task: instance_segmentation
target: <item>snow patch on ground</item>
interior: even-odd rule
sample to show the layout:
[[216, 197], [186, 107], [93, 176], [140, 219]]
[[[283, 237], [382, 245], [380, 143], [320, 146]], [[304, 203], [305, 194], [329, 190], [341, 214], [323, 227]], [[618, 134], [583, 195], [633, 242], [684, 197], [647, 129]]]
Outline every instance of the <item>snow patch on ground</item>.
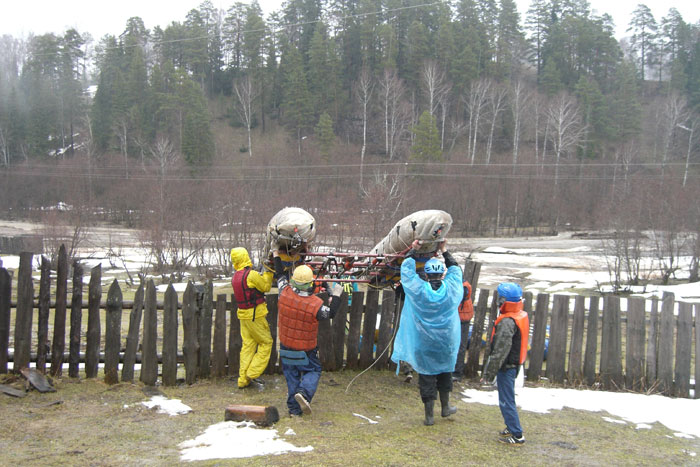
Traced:
[[289, 452], [307, 452], [313, 450], [313, 446], [297, 447], [278, 437], [277, 430], [256, 428], [252, 422], [238, 422], [226, 421], [209, 426], [202, 434], [191, 440], [185, 441], [179, 444], [182, 461], [195, 461], [211, 459], [242, 458], [264, 455], [277, 455]]
[[[658, 422], [676, 432], [693, 437], [700, 437], [700, 400], [667, 397], [659, 395], [652, 395], [569, 389], [523, 387], [516, 390], [516, 403], [524, 411], [540, 413], [547, 413], [567, 407], [572, 409], [596, 412], [605, 412], [622, 420], [604, 418], [619, 424], [621, 420], [637, 425], [643, 424], [648, 425]], [[498, 391], [486, 391], [466, 388], [462, 393], [462, 401], [469, 403], [479, 403], [498, 406]]]
[[184, 414], [192, 412], [192, 409], [188, 406], [184, 404], [178, 399], [168, 399], [165, 397], [156, 395], [151, 398], [151, 400], [142, 402], [142, 404], [150, 409], [157, 408], [157, 413], [165, 413], [171, 416]]
[[368, 423], [371, 424], [378, 424], [378, 422], [360, 414], [354, 413], [353, 414], [354, 416], [367, 420]]

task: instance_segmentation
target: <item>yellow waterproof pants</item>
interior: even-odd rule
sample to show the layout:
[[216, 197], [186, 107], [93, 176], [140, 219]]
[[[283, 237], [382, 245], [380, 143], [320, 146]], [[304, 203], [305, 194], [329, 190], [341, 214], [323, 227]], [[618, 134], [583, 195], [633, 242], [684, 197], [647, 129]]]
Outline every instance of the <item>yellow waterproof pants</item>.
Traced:
[[267, 367], [269, 360], [273, 341], [267, 320], [263, 317], [255, 320], [240, 320], [240, 329], [242, 340], [242, 346], [240, 356], [240, 364], [238, 386], [242, 388], [248, 386], [251, 380], [260, 376]]

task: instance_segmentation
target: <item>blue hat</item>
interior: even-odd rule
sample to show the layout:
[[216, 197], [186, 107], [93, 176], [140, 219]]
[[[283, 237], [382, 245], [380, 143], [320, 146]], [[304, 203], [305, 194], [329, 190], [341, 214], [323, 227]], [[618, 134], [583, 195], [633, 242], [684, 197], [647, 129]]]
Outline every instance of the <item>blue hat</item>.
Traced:
[[425, 263], [424, 270], [425, 274], [445, 274], [445, 266], [441, 261], [436, 258], [431, 258]]
[[506, 282], [498, 285], [497, 290], [498, 295], [506, 301], [511, 302], [519, 302], [522, 298], [522, 288], [518, 284], [510, 282]]

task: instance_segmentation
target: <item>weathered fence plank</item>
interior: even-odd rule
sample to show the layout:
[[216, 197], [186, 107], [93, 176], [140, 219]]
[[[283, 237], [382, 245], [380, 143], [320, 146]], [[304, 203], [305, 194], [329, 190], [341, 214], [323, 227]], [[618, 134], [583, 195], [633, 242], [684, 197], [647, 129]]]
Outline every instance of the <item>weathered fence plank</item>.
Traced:
[[[499, 311], [498, 300], [499, 296], [497, 292], [498, 291], [494, 291], [491, 303], [489, 309], [488, 322], [488, 326], [485, 334], [486, 344], [484, 349], [484, 353], [482, 363], [482, 368], [484, 368], [489, 357], [491, 352], [490, 340], [495, 322], [497, 318]], [[475, 342], [478, 342], [481, 346], [481, 334], [475, 336], [479, 339]]]
[[611, 390], [621, 389], [623, 384], [622, 372], [621, 349], [621, 330], [620, 307], [620, 297], [616, 296], [605, 296], [604, 301], [601, 348], [601, 362], [600, 366], [601, 382], [604, 389]]
[[212, 366], [212, 375], [216, 378], [223, 378], [226, 374], [226, 294], [218, 294], [215, 306], [214, 328], [213, 341]]
[[645, 300], [641, 298], [633, 297], [628, 299], [627, 314], [626, 347], [625, 384], [626, 388], [636, 391], [641, 391], [644, 387], [645, 343], [646, 337], [645, 320], [646, 316], [645, 305]]
[[674, 317], [675, 297], [673, 293], [663, 292], [660, 317], [658, 341], [657, 368], [657, 378], [660, 392], [666, 395], [670, 395], [672, 390], [673, 382], [673, 359], [674, 337]]
[[[228, 364], [228, 374], [232, 376], [238, 375], [240, 366], [240, 353], [242, 346], [242, 338], [240, 332], [240, 322], [237, 316], [237, 303], [233, 294], [230, 295], [231, 303], [231, 307], [229, 335]], [[271, 295], [267, 295], [268, 310], [271, 310], [270, 301]]]
[[46, 373], [46, 365], [49, 348], [48, 334], [50, 307], [50, 293], [51, 279], [50, 260], [42, 254], [41, 259], [41, 272], [39, 288], [39, 306], [38, 317], [37, 340], [37, 355], [36, 370], [42, 373]]
[[177, 363], [178, 341], [178, 299], [177, 294], [171, 282], [166, 289], [164, 300], [163, 323], [162, 360], [162, 382], [164, 386], [174, 386], [177, 382]]
[[182, 309], [184, 334], [183, 349], [185, 369], [185, 381], [189, 386], [195, 382], [197, 373], [198, 353], [197, 328], [196, 305], [196, 301], [194, 293], [194, 285], [189, 281], [183, 296], [183, 305]]
[[375, 288], [369, 288], [366, 295], [365, 314], [363, 322], [362, 341], [360, 351], [360, 369], [368, 368], [373, 362], [374, 358], [374, 351], [376, 327], [376, 322], [378, 307], [379, 291]]
[[598, 323], [600, 298], [596, 296], [592, 296], [589, 300], [589, 309], [586, 330], [586, 347], [584, 361], [584, 381], [588, 386], [592, 386], [596, 380], [597, 355], [598, 343]]
[[199, 377], [204, 379], [209, 378], [211, 371], [211, 351], [212, 333], [213, 311], [213, 285], [211, 280], [205, 282], [202, 301], [200, 308], [200, 318], [198, 324], [199, 358], [198, 368], [199, 372]]
[[535, 306], [533, 335], [532, 337], [528, 368], [527, 371], [527, 380], [538, 382], [542, 371], [543, 360], [544, 361], [545, 342], [547, 330], [548, 311], [549, 303], [549, 295], [541, 293], [537, 295], [537, 300]]
[[9, 272], [4, 268], [0, 268], [0, 374], [5, 374], [8, 370], [8, 352], [10, 331], [11, 299], [11, 278]]
[[142, 343], [142, 363], [140, 377], [140, 381], [149, 386], [154, 386], [157, 381], [158, 368], [157, 351], [157, 320], [156, 297], [156, 289], [153, 280], [149, 279], [146, 286], [143, 330]]
[[[478, 302], [476, 303], [471, 334], [465, 367], [464, 377], [469, 378], [475, 378], [479, 376], [480, 364], [481, 338], [485, 317], [488, 307], [488, 299], [490, 291], [487, 289], [479, 289], [479, 293]], [[473, 296], [475, 289], [473, 289]]]
[[20, 369], [29, 367], [31, 356], [31, 347], [33, 308], [33, 299], [34, 289], [32, 279], [32, 263], [33, 257], [32, 253], [24, 252], [20, 254], [19, 271], [17, 285], [17, 302], [14, 337], [14, 351], [13, 372], [19, 373]]
[[568, 378], [570, 384], [577, 385], [583, 380], [582, 366], [583, 356], [583, 339], [585, 319], [585, 296], [576, 296], [574, 303], [574, 310], [571, 335], [571, 341], [569, 353]]
[[556, 294], [553, 298], [552, 316], [550, 328], [550, 337], [547, 355], [546, 376], [553, 382], [559, 384], [563, 384], [566, 376], [565, 367], [568, 326], [569, 300], [569, 296]]
[[[72, 378], [79, 378], [80, 348], [82, 317], [83, 285], [83, 268], [77, 259], [73, 263], [73, 284], [71, 302], [70, 324], [69, 337], [69, 363], [68, 376]], [[47, 317], [48, 315], [48, 303], [47, 305]]]
[[528, 315], [529, 322], [532, 322], [533, 318], [533, 310], [532, 306], [533, 302], [533, 296], [532, 292], [524, 292], [523, 295], [523, 309]]
[[134, 378], [134, 368], [139, 341], [144, 299], [144, 285], [142, 280], [135, 294], [134, 299], [134, 305], [130, 313], [129, 320], [129, 326], [127, 335], [121, 379], [124, 382], [133, 382]]
[[50, 374], [55, 377], [61, 376], [64, 357], [65, 345], [65, 329], [67, 298], [67, 281], [68, 271], [67, 256], [65, 246], [61, 245], [58, 256], [57, 269], [56, 292], [56, 302], [54, 314], [54, 326], [53, 339], [51, 353], [51, 365]]
[[690, 371], [691, 367], [692, 337], [693, 332], [692, 327], [692, 305], [688, 303], [680, 302], [677, 320], [677, 335], [675, 359], [673, 394], [678, 397], [689, 398]]
[[656, 383], [657, 375], [657, 360], [658, 338], [659, 331], [658, 312], [658, 307], [659, 301], [657, 297], [652, 297], [651, 308], [649, 315], [649, 329], [646, 352], [646, 387], [649, 388], [653, 387]]
[[341, 300], [340, 306], [335, 316], [332, 321], [332, 329], [334, 344], [334, 352], [335, 364], [337, 369], [342, 369], [344, 360], [346, 340], [346, 330], [348, 307], [348, 296], [346, 292], [343, 292], [340, 298]]
[[105, 317], [106, 324], [105, 335], [104, 379], [106, 384], [115, 384], [119, 382], [118, 373], [119, 356], [121, 345], [121, 330], [122, 304], [123, 296], [117, 280], [115, 278], [108, 291], [106, 312]]
[[695, 371], [694, 375], [695, 379], [694, 398], [699, 400], [700, 396], [700, 305], [696, 304], [694, 305], [695, 325]]
[[267, 319], [273, 340], [270, 357], [266, 371], [267, 374], [272, 374], [281, 372], [281, 364], [277, 365], [279, 358], [277, 348], [277, 332], [278, 316], [279, 312], [278, 307], [278, 302], [279, 296], [276, 294], [268, 294], [266, 300], [268, 311]]
[[[335, 353], [333, 347], [334, 346], [332, 329], [330, 320], [322, 320], [318, 322], [318, 333], [317, 337], [319, 354], [319, 359], [324, 370], [331, 371], [336, 371]], [[324, 303], [328, 303], [328, 294], [325, 292], [319, 295], [322, 299]]]
[[468, 281], [471, 285], [473, 294], [477, 290], [481, 267], [482, 263], [470, 260], [466, 260], [463, 272], [463, 276], [464, 280]]
[[347, 362], [347, 368], [352, 369], [358, 368], [359, 358], [360, 336], [364, 306], [364, 292], [354, 292], [352, 303], [350, 309], [350, 319], [347, 343], [347, 354], [346, 358]]
[[382, 293], [382, 298], [381, 313], [377, 346], [377, 360], [376, 369], [386, 369], [390, 355], [388, 349], [391, 342], [393, 331], [393, 326], [395, 306], [394, 298], [396, 294], [391, 290], [384, 290]]
[[93, 378], [97, 376], [99, 360], [100, 333], [101, 331], [100, 304], [102, 295], [101, 274], [101, 265], [99, 264], [91, 269], [91, 277], [89, 282], [88, 303], [88, 314], [86, 340], [86, 358], [85, 367], [86, 377]]

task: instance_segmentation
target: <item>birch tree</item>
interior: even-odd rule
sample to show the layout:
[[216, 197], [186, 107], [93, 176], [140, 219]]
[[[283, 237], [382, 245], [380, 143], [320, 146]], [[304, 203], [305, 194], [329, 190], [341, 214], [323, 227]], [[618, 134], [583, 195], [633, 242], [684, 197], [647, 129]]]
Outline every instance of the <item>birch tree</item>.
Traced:
[[251, 132], [252, 126], [254, 103], [259, 95], [259, 87], [251, 80], [249, 75], [246, 76], [234, 82], [233, 89], [238, 101], [236, 108], [238, 114], [245, 125], [247, 132], [249, 157], [253, 157], [252, 138]]
[[524, 114], [532, 95], [530, 91], [526, 89], [522, 81], [517, 80], [510, 89], [510, 98], [513, 121], [513, 173], [518, 161], [518, 156], [520, 139]]
[[488, 96], [488, 106], [490, 113], [490, 128], [487, 142], [486, 161], [486, 165], [490, 164], [491, 155], [493, 143], [493, 138], [499, 115], [504, 110], [508, 90], [504, 87], [500, 85], [491, 87], [491, 91]]
[[464, 102], [467, 106], [468, 112], [468, 155], [470, 159], [470, 164], [474, 164], [476, 152], [476, 146], [480, 120], [484, 109], [487, 103], [487, 98], [491, 83], [489, 80], [481, 79], [475, 82], [472, 82], [469, 93]]
[[547, 119], [550, 130], [549, 137], [556, 156], [555, 161], [555, 187], [558, 183], [559, 173], [559, 168], [561, 157], [566, 154], [579, 143], [585, 131], [585, 127], [582, 123], [580, 113], [576, 101], [572, 96], [562, 93], [555, 98], [551, 103], [548, 109]]
[[366, 151], [367, 127], [368, 119], [368, 110], [372, 96], [374, 87], [374, 83], [367, 68], [363, 68], [363, 69], [356, 84], [356, 95], [361, 108], [362, 116], [362, 141], [360, 167], [360, 187], [362, 187], [363, 179], [364, 160]]
[[384, 73], [379, 83], [380, 90], [383, 108], [384, 120], [385, 152], [390, 160], [394, 159], [398, 139], [405, 128], [410, 117], [410, 111], [402, 100], [405, 90], [403, 83], [398, 77], [396, 71], [392, 69], [385, 69]]

